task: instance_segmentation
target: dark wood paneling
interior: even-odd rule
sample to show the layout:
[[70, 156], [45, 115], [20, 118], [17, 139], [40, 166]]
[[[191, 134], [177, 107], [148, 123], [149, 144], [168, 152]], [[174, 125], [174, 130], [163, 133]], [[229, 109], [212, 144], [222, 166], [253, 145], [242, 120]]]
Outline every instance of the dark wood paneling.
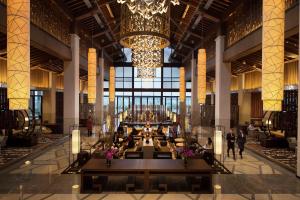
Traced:
[[64, 106], [63, 101], [63, 94], [64, 96], [63, 92], [56, 92], [56, 123], [59, 124], [63, 124], [63, 104]]
[[261, 92], [252, 92], [251, 95], [251, 118], [262, 118], [263, 116], [263, 103], [261, 99]]

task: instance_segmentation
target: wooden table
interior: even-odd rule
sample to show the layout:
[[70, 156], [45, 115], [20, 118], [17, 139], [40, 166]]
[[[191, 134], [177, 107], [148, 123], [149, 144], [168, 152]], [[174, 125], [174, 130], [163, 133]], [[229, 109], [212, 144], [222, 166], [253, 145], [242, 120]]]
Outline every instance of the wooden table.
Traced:
[[96, 176], [114, 176], [119, 175], [123, 176], [132, 175], [139, 175], [144, 176], [144, 191], [149, 193], [149, 181], [151, 175], [178, 175], [182, 176], [195, 175], [204, 175], [209, 177], [210, 181], [210, 189], [212, 192], [212, 168], [202, 159], [193, 159], [189, 160], [188, 165], [184, 166], [183, 160], [177, 159], [178, 160], [162, 159], [118, 159], [112, 160], [112, 166], [108, 167], [105, 159], [91, 159], [81, 168], [81, 193], [85, 192], [85, 188], [87, 177]]

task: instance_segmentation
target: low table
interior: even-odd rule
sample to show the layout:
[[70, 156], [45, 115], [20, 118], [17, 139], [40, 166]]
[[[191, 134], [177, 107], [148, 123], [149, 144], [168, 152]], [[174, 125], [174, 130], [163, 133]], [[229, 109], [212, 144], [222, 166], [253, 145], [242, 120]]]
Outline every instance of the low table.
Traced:
[[210, 183], [210, 191], [212, 191], [212, 173], [213, 169], [202, 159], [191, 159], [186, 167], [183, 160], [157, 159], [118, 159], [112, 160], [112, 166], [108, 167], [105, 159], [94, 159], [92, 158], [82, 167], [81, 172], [81, 193], [84, 193], [86, 191], [86, 187], [89, 183], [88, 182], [92, 176], [118, 176], [116, 175], [124, 176], [135, 175], [144, 177], [144, 192], [149, 192], [150, 178], [151, 175], [157, 176], [166, 175], [193, 176], [198, 175], [205, 176], [209, 177]]

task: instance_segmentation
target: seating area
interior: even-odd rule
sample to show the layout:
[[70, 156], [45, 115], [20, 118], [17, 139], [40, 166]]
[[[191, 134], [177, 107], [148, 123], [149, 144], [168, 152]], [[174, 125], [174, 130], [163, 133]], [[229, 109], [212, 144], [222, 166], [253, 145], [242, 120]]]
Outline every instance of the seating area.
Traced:
[[275, 199], [299, 200], [300, 188], [300, 156], [299, 79], [299, 43], [299, 0], [94, 0], [0, 0], [0, 199], [39, 200], [63, 199], [142, 200], [212, 199], [216, 200]]

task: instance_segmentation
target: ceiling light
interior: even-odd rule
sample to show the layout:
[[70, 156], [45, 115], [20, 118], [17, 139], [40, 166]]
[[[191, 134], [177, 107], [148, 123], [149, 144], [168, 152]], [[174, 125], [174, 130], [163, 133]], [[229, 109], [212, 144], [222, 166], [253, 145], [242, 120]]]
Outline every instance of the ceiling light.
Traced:
[[144, 18], [149, 19], [156, 15], [157, 14], [163, 14], [168, 12], [168, 8], [170, 3], [172, 3], [174, 5], [179, 5], [179, 0], [117, 0], [118, 3], [123, 4], [127, 3], [126, 4], [129, 10], [134, 14], [138, 14]]
[[146, 79], [152, 79], [156, 77], [156, 69], [154, 68], [144, 67], [140, 67], [142, 68], [137, 68], [137, 78]]
[[151, 19], [147, 19], [138, 14], [134, 14], [128, 10], [127, 6], [122, 6], [121, 21], [120, 44], [127, 48], [138, 49], [143, 50], [147, 49], [148, 50], [157, 50], [162, 49], [169, 46], [170, 24], [169, 16], [169, 12], [163, 15], [154, 15]]
[[97, 57], [96, 53], [96, 49], [94, 48], [89, 48], [88, 51], [88, 103], [93, 104], [95, 104], [96, 100], [96, 70], [97, 62], [96, 57]]
[[152, 68], [157, 68], [162, 66], [162, 59], [161, 50], [148, 51], [144, 51], [133, 49], [132, 52], [132, 63], [134, 67], [138, 67], [139, 68], [143, 67]]

